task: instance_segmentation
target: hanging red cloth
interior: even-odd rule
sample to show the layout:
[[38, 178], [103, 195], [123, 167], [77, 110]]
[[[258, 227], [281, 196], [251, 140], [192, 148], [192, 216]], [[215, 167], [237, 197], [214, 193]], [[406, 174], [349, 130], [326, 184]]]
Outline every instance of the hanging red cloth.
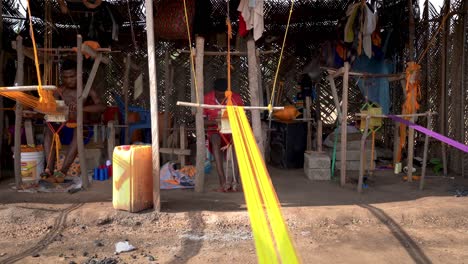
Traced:
[[239, 35], [243, 37], [247, 36], [248, 34], [247, 26], [245, 21], [240, 11], [239, 14]]

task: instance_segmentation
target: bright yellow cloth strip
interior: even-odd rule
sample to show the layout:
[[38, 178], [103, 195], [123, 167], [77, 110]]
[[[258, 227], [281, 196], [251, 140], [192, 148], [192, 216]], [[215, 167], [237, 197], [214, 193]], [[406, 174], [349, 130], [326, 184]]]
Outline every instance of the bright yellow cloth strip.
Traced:
[[228, 103], [227, 109], [231, 127], [240, 172], [247, 206], [249, 213], [257, 251], [258, 263], [299, 263], [299, 261], [280, 210], [280, 205], [269, 176], [267, 169], [257, 145], [251, 128], [244, 110], [240, 107], [234, 107]]

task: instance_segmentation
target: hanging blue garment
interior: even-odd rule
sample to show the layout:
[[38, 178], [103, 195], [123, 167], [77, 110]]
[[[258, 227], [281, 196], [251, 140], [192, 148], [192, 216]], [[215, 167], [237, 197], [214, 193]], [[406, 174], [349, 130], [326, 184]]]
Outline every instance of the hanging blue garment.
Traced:
[[[390, 106], [389, 82], [387, 78], [366, 78], [368, 79], [359, 78], [358, 85], [363, 95], [368, 97], [368, 100], [379, 104], [382, 108], [383, 114], [388, 114]], [[372, 58], [370, 59], [364, 54], [358, 57], [357, 57], [352, 66], [352, 71], [357, 72], [379, 74], [391, 74], [392, 65], [384, 60], [380, 59]]]

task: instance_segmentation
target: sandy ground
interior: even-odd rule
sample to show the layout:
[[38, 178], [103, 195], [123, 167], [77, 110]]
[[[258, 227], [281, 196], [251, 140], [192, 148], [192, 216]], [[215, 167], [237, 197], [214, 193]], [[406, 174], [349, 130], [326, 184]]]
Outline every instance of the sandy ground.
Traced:
[[[198, 194], [190, 190], [162, 191], [162, 213], [157, 213], [151, 210], [136, 214], [113, 210], [111, 200], [111, 182], [96, 182], [89, 190], [71, 194], [45, 194], [17, 193], [11, 190], [11, 181], [3, 181], [0, 187], [0, 263], [113, 263], [256, 263], [255, 251], [242, 193], [214, 193], [216, 178], [210, 174], [206, 193]], [[427, 189], [421, 192], [417, 188], [417, 183], [405, 183], [391, 173], [379, 173], [364, 194], [357, 194], [352, 184], [341, 189], [336, 182], [311, 182], [305, 178], [302, 170], [285, 171], [271, 168], [271, 174], [280, 199], [290, 232], [303, 263], [468, 263], [468, 197], [455, 197], [452, 191], [457, 187], [468, 186], [466, 182], [456, 182], [447, 178], [434, 177], [427, 180]], [[138, 249], [131, 252], [115, 254], [115, 243], [127, 240]]]

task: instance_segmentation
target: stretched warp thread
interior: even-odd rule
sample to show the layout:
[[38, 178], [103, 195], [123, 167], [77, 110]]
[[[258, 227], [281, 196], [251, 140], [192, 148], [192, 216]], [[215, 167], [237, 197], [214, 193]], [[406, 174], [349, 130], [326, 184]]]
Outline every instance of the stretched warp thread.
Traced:
[[[406, 71], [406, 90], [405, 88], [406, 96], [405, 101], [402, 107], [402, 114], [406, 115], [409, 114], [414, 114], [420, 107], [418, 101], [421, 97], [420, 84], [419, 73], [421, 66], [414, 62], [409, 62]], [[397, 162], [401, 162], [402, 150], [405, 146], [406, 140], [406, 134], [407, 136], [406, 126], [404, 123], [400, 123], [400, 142], [398, 151], [397, 156]], [[406, 120], [409, 120], [409, 117], [406, 117]]]
[[260, 151], [257, 144], [245, 112], [242, 107], [233, 106], [231, 83], [231, 73], [229, 41], [232, 36], [232, 30], [229, 18], [227, 18], [228, 34], [228, 43], [227, 64], [228, 88], [225, 94], [227, 101], [227, 111], [239, 167], [246, 202], [249, 215], [257, 252], [258, 263], [299, 263], [296, 253], [280, 210], [280, 205]]

